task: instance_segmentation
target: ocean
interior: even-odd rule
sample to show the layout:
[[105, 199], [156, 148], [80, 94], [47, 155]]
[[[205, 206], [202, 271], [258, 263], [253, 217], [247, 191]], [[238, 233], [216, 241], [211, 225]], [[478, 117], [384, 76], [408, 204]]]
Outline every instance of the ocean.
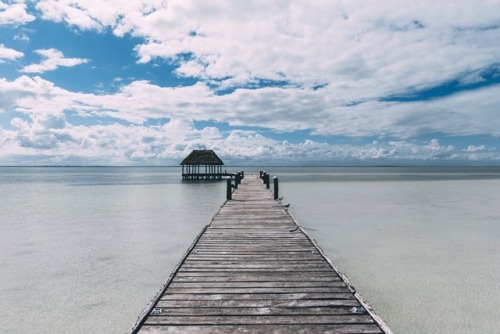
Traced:
[[[225, 183], [182, 181], [178, 167], [2, 167], [0, 171], [0, 313], [2, 320], [1, 333], [127, 333], [150, 300], [154, 297], [200, 231], [225, 201]], [[246, 175], [264, 169], [280, 179], [280, 194], [299, 224], [311, 235], [362, 295], [396, 333], [500, 333], [500, 168], [412, 167], [315, 167], [228, 167], [227, 170], [244, 170]]]

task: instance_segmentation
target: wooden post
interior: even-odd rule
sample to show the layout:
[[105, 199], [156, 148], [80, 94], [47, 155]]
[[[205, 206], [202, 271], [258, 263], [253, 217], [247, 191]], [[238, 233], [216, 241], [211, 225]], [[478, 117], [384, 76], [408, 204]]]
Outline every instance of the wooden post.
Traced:
[[235, 175], [234, 173], [235, 179], [235, 183], [234, 181], [235, 185], [234, 186], [236, 190], [238, 188], [239, 180], [239, 175], [237, 172]]
[[241, 184], [241, 181], [243, 177], [242, 174], [244, 172], [239, 171], [238, 174], [238, 184]]
[[278, 177], [276, 176], [275, 175], [273, 179], [274, 185], [274, 200], [277, 200], [279, 197], [278, 180]]
[[232, 198], [232, 183], [231, 178], [229, 175], [227, 178], [227, 187], [226, 198], [227, 200], [231, 200]]
[[270, 176], [267, 172], [265, 178], [266, 185], [266, 189], [270, 189]]
[[244, 176], [244, 171], [241, 171], [241, 177], [243, 180]]

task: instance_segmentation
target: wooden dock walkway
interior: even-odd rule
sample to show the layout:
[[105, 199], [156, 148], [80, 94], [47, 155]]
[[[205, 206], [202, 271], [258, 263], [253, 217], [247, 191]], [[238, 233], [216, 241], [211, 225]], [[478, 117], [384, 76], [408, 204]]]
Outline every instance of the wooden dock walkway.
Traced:
[[375, 315], [312, 240], [265, 187], [257, 176], [253, 175], [245, 178], [233, 194], [198, 237], [164, 287], [139, 319], [131, 333], [350, 333], [391, 333], [390, 329]]

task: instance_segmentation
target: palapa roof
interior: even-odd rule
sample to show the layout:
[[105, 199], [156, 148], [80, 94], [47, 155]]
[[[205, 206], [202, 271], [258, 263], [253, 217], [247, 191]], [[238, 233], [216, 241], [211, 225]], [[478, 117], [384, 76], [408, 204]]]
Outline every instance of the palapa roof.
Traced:
[[223, 161], [217, 156], [213, 150], [193, 150], [181, 163], [181, 165], [224, 165]]

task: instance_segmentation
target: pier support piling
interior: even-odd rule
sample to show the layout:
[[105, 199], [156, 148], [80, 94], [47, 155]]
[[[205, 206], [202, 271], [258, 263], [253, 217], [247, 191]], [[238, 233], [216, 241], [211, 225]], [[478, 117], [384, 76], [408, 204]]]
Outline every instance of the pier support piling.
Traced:
[[227, 185], [226, 198], [227, 200], [231, 200], [232, 198], [232, 181], [230, 176], [228, 176], [227, 179]]
[[239, 175], [240, 174], [236, 173], [234, 175], [235, 180], [234, 181], [234, 188], [236, 189], [238, 188], [238, 184], [240, 183], [239, 179]]
[[277, 200], [279, 197], [279, 192], [278, 181], [278, 177], [276, 176], [275, 175], [273, 179], [274, 187], [274, 200]]

